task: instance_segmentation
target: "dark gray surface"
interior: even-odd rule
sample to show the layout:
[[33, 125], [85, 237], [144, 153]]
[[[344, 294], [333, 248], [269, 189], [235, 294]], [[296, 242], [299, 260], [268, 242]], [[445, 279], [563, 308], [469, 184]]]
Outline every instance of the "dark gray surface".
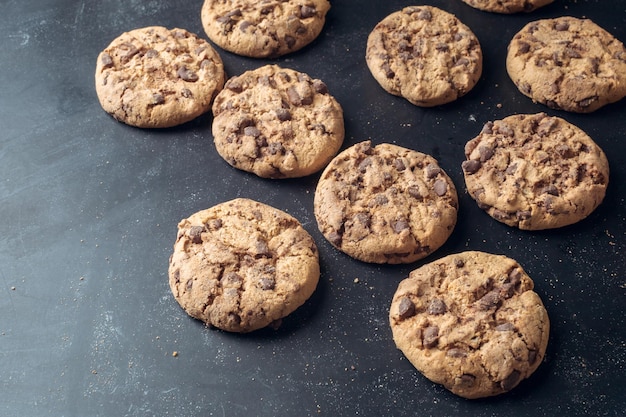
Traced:
[[[210, 134], [210, 115], [180, 127], [161, 131], [139, 130], [116, 122], [100, 109], [92, 83], [97, 53], [123, 31], [150, 25], [185, 28], [204, 36], [199, 17], [200, 1], [130, 1], [7, 0], [0, 2], [0, 338], [0, 416], [246, 416], [361, 415], [374, 416], [453, 415], [484, 416], [623, 415], [626, 356], [624, 320], [626, 287], [625, 225], [626, 211], [626, 100], [589, 115], [566, 114], [535, 105], [517, 91], [505, 72], [504, 61], [508, 41], [527, 21], [566, 14], [594, 20], [626, 42], [626, 1], [559, 1], [531, 15], [503, 16], [476, 11], [458, 0], [428, 1], [455, 14], [475, 31], [484, 49], [485, 69], [479, 85], [467, 96], [446, 106], [423, 110], [383, 92], [368, 72], [364, 59], [366, 37], [377, 21], [408, 3], [399, 1], [335, 1], [321, 38], [301, 52], [273, 61], [323, 79], [344, 108], [347, 132], [344, 148], [365, 139], [395, 143], [434, 155], [458, 186], [460, 197], [460, 221], [448, 243], [427, 260], [463, 250], [483, 250], [516, 258], [533, 278], [553, 324], [546, 359], [537, 372], [508, 395], [477, 401], [462, 400], [424, 379], [393, 345], [386, 312], [397, 283], [422, 262], [403, 266], [376, 266], [357, 262], [333, 250], [317, 231], [312, 206], [317, 175], [297, 180], [269, 181], [230, 168], [215, 152]], [[179, 220], [193, 212], [238, 196], [253, 198], [282, 209], [297, 217], [317, 241], [321, 254], [322, 278], [316, 294], [275, 332], [266, 330], [241, 336], [208, 329], [186, 316], [171, 296], [167, 282], [167, 264]], [[560, 116], [586, 130], [606, 151], [611, 165], [611, 181], [605, 202], [584, 222], [559, 230], [530, 233], [511, 229], [488, 218], [465, 193], [461, 168], [464, 143], [479, 132], [483, 123], [515, 113], [540, 111]], [[230, 76], [266, 63], [221, 52]]]

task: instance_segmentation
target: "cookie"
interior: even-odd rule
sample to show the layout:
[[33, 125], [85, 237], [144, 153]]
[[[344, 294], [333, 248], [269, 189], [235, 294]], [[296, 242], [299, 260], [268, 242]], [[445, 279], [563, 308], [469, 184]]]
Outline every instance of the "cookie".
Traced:
[[244, 333], [279, 323], [281, 319], [294, 311], [312, 295], [318, 283], [320, 272], [317, 248], [312, 238], [295, 218], [275, 208], [249, 199], [240, 198], [225, 202], [193, 214], [179, 223], [177, 237], [169, 264], [169, 282], [173, 295], [180, 305], [189, 315], [210, 325], [226, 331]]
[[231, 78], [226, 82], [225, 87], [217, 96], [213, 105], [214, 119], [212, 129], [216, 149], [223, 159], [236, 168], [253, 173], [263, 178], [290, 178], [306, 176], [322, 169], [340, 149], [344, 138], [344, 123], [342, 107], [329, 92], [325, 83], [304, 73], [274, 65], [267, 65]]
[[555, 109], [579, 113], [590, 113], [607, 104], [615, 102], [626, 96], [626, 49], [623, 44], [606, 31], [590, 20], [571, 17], [559, 17], [559, 18], [540, 20], [529, 23], [514, 36], [508, 47], [506, 62], [508, 74], [519, 90], [534, 101]]
[[223, 86], [225, 79], [224, 67], [221, 58], [208, 42], [183, 29], [167, 29], [163, 27], [153, 26], [125, 32], [115, 39], [98, 55], [95, 77], [96, 92], [103, 109], [119, 121], [141, 128], [163, 128], [175, 126], [189, 121], [210, 110], [213, 98]]
[[472, 399], [497, 395], [511, 390], [535, 371], [544, 359], [549, 335], [549, 320], [547, 312], [538, 294], [533, 291], [534, 282], [516, 261], [505, 256], [473, 251], [445, 256], [412, 271], [407, 278], [400, 282], [391, 302], [389, 318], [395, 344], [412, 364], [427, 378], [462, 397]]
[[394, 264], [411, 262], [424, 258], [443, 245], [453, 231], [457, 218], [458, 203], [456, 190], [452, 181], [433, 157], [416, 151], [385, 143], [373, 147], [370, 140], [352, 146], [337, 155], [325, 169], [320, 177], [314, 196], [314, 212], [320, 232], [336, 248], [354, 258], [365, 262]]
[[609, 180], [609, 167], [607, 159], [600, 147], [581, 129], [560, 118], [547, 116], [544, 112], [530, 115], [513, 115], [498, 121], [486, 123], [480, 134], [465, 145], [466, 160], [461, 164], [468, 192], [491, 217], [510, 226], [526, 230], [536, 230], [558, 228], [578, 222], [588, 216], [603, 200]]
[[461, 0], [465, 3], [477, 9], [489, 12], [508, 14], [523, 12], [530, 12], [535, 10], [540, 7], [544, 6], [553, 2], [555, 0]]
[[250, 0], [205, 0], [201, 10], [201, 20], [207, 36], [221, 48], [239, 55], [257, 58], [275, 58], [298, 50], [309, 44], [319, 36], [325, 23], [326, 15], [330, 8], [330, 3], [326, 0], [264, 0], [260, 1]]
[[448, 103], [468, 93], [478, 81], [482, 72], [482, 52], [478, 39], [471, 30], [452, 14], [432, 6], [411, 6], [390, 14], [377, 24], [369, 35], [367, 42], [366, 61], [373, 76], [384, 90], [394, 95], [401, 96], [417, 106], [430, 107]]

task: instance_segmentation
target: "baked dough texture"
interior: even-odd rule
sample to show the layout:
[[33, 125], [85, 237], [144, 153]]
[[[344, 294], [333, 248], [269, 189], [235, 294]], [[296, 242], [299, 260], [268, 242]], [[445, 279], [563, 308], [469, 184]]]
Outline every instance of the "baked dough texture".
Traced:
[[342, 107], [329, 92], [324, 82], [297, 71], [275, 65], [267, 65], [231, 78], [216, 98], [213, 107], [214, 119], [212, 129], [216, 149], [223, 159], [236, 168], [250, 172], [265, 178], [291, 178], [309, 175], [322, 169], [338, 152], [344, 140], [344, 122]]
[[413, 150], [386, 143], [373, 146], [370, 140], [356, 144], [338, 154], [324, 170], [317, 185], [314, 198], [314, 211], [319, 230], [334, 247], [354, 258], [365, 262], [397, 264], [414, 262], [427, 256], [443, 245], [453, 231], [457, 218], [458, 201], [455, 185], [433, 157]]
[[501, 120], [486, 123], [479, 135], [465, 145], [466, 160], [461, 164], [468, 192], [491, 217], [510, 226], [526, 230], [552, 229], [576, 223], [591, 214], [603, 201], [609, 181], [609, 166], [605, 153], [584, 131], [561, 118], [540, 113], [509, 116]]
[[318, 250], [312, 238], [295, 218], [273, 207], [246, 198], [238, 198], [195, 213], [179, 223], [177, 237], [169, 264], [169, 284], [174, 297], [188, 314], [210, 325], [226, 331], [244, 333], [280, 323], [281, 319], [293, 312], [313, 294], [319, 280], [320, 272]]
[[531, 12], [537, 9], [553, 2], [555, 0], [462, 0], [463, 2], [477, 9], [489, 12], [508, 14], [523, 12]]
[[326, 0], [205, 0], [201, 10], [201, 19], [207, 36], [216, 44], [226, 50], [240, 55], [257, 58], [275, 58], [298, 50], [309, 44], [319, 36], [325, 23], [326, 15], [330, 8], [330, 3]]
[[390, 14], [377, 24], [368, 36], [366, 54], [366, 62], [373, 76], [384, 90], [394, 95], [401, 96], [417, 106], [430, 107], [444, 104], [453, 101], [469, 92], [477, 84], [482, 72], [482, 52], [478, 39], [471, 30], [452, 14], [432, 6], [411, 6]]
[[544, 358], [548, 342], [550, 325], [547, 312], [538, 294], [533, 291], [534, 283], [517, 262], [505, 256], [473, 251], [445, 256], [414, 270], [399, 284], [391, 303], [389, 316], [394, 342], [407, 358], [425, 377], [462, 397], [472, 399], [497, 395], [511, 390], [535, 371]]
[[519, 90], [534, 101], [555, 109], [578, 113], [590, 113], [606, 105], [620, 100], [626, 96], [626, 49], [623, 44], [608, 32], [590, 20], [564, 16], [556, 18], [534, 21], [527, 24], [514, 36], [509, 45], [506, 62], [508, 74]]
[[122, 34], [111, 42], [98, 56], [95, 75], [96, 92], [103, 109], [119, 121], [141, 128], [163, 128], [175, 126], [191, 120], [210, 110], [213, 98], [223, 87], [225, 80], [225, 73], [221, 58], [209, 43], [184, 29], [168, 29], [158, 26], [153, 26], [133, 30]]

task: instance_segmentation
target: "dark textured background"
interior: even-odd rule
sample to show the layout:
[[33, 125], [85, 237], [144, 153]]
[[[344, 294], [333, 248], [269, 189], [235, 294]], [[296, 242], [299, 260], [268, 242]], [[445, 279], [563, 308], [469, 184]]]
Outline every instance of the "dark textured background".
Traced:
[[[343, 148], [360, 141], [391, 142], [434, 155], [456, 184], [460, 195], [460, 220], [449, 242], [427, 260], [402, 267], [363, 264], [335, 251], [317, 231], [312, 206], [317, 175], [295, 180], [266, 180], [232, 169], [216, 154], [210, 133], [210, 114], [172, 130], [139, 130], [116, 122], [100, 109], [93, 85], [96, 55], [123, 31], [150, 25], [185, 28], [204, 37], [199, 15], [201, 0], [141, 1], [0, 0], [0, 401], [0, 416], [254, 416], [355, 415], [374, 416], [453, 415], [484, 416], [623, 415], [625, 406], [626, 331], [624, 327], [626, 284], [625, 227], [626, 207], [626, 100], [588, 115], [565, 114], [533, 103], [518, 92], [506, 74], [504, 62], [508, 41], [527, 21], [564, 15], [590, 18], [626, 42], [626, 1], [558, 1], [530, 15], [505, 16], [477, 11], [458, 0], [427, 1], [455, 14], [475, 32], [483, 46], [485, 67], [481, 81], [469, 95], [442, 107], [422, 109], [385, 93], [370, 75], [364, 61], [367, 34], [380, 19], [410, 3], [405, 1], [334, 1], [323, 34], [306, 49], [274, 61], [324, 80], [345, 110], [346, 138]], [[546, 359], [535, 374], [507, 395], [468, 402], [423, 378], [393, 345], [387, 317], [388, 305], [399, 280], [428, 260], [463, 250], [480, 250], [504, 254], [518, 260], [534, 280], [551, 318], [552, 328]], [[315, 295], [276, 330], [239, 335], [210, 330], [184, 314], [172, 297], [167, 283], [167, 264], [179, 220], [191, 213], [237, 196], [254, 198], [284, 210], [298, 218], [317, 241], [321, 256], [322, 278]], [[506, 227], [485, 215], [465, 192], [461, 168], [464, 143], [478, 133], [485, 122], [516, 113], [541, 111], [560, 116], [584, 129], [608, 153], [612, 178], [604, 203], [584, 222], [558, 230], [529, 233]], [[220, 51], [231, 76], [270, 62], [244, 58]]]

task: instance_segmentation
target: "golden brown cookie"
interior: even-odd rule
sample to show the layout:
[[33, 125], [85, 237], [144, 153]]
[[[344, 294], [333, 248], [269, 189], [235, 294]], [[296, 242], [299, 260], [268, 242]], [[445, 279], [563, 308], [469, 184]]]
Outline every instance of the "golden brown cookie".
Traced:
[[391, 302], [389, 318], [394, 341], [410, 362], [426, 377], [460, 396], [472, 399], [497, 395], [511, 390], [535, 371], [544, 358], [549, 336], [549, 318], [540, 298], [533, 290], [534, 283], [517, 262], [505, 256], [471, 251], [444, 257], [412, 271], [408, 277], [400, 283]]
[[508, 225], [527, 230], [538, 230], [562, 227], [583, 220], [601, 203], [605, 195], [609, 179], [609, 166], [604, 152], [584, 131], [560, 118], [548, 116], [544, 113], [528, 115], [514, 115], [495, 122], [488, 122], [478, 136], [468, 142], [465, 147], [466, 160], [462, 165], [468, 192], [491, 217]]
[[477, 9], [489, 12], [508, 14], [523, 12], [530, 12], [535, 10], [540, 7], [544, 6], [553, 2], [555, 0], [462, 0], [463, 2]]
[[230, 165], [266, 178], [290, 178], [306, 176], [322, 169], [339, 150], [344, 138], [344, 122], [342, 108], [330, 93], [324, 82], [318, 79], [313, 79], [306, 74], [274, 65], [267, 65], [231, 78], [216, 98], [213, 107], [214, 120], [212, 130], [217, 151]]
[[175, 299], [189, 315], [217, 328], [232, 332], [250, 332], [275, 323], [301, 306], [313, 294], [318, 282], [320, 273], [317, 247], [312, 238], [295, 218], [273, 207], [247, 199], [239, 198], [202, 210], [181, 221], [178, 226], [178, 233], [169, 265], [169, 283]]
[[201, 12], [201, 18], [207, 36], [220, 47], [226, 50], [240, 55], [258, 58], [275, 58], [299, 50], [316, 39], [323, 29], [326, 15], [331, 6], [327, 0], [205, 0]]
[[178, 125], [191, 120], [211, 109], [212, 100], [223, 86], [225, 79], [224, 67], [221, 58], [208, 42], [183, 29], [170, 29], [155, 26], [132, 30], [122, 34], [98, 55], [95, 77], [96, 92], [103, 109], [116, 119], [130, 125], [143, 128], [163, 128]]
[[391, 144], [372, 145], [370, 141], [365, 141], [348, 148], [336, 156], [321, 174], [314, 197], [314, 211], [319, 229], [331, 244], [348, 255], [365, 262], [380, 263], [409, 263], [425, 257], [435, 251], [448, 239], [456, 223], [458, 203], [455, 185], [432, 156]]
[[366, 53], [366, 62], [373, 76], [386, 91], [392, 94], [403, 97], [417, 106], [429, 107], [443, 104], [453, 101], [469, 92], [478, 81], [482, 72], [482, 51], [478, 40], [472, 31], [452, 14], [432, 6], [411, 6], [390, 14], [377, 24], [368, 37]]
[[615, 102], [626, 96], [626, 50], [624, 44], [590, 20], [564, 16], [557, 18], [540, 20], [529, 23], [515, 35], [509, 45], [506, 63], [508, 74], [520, 91], [534, 101], [544, 104], [551, 108], [580, 113], [592, 112], [607, 104]]

